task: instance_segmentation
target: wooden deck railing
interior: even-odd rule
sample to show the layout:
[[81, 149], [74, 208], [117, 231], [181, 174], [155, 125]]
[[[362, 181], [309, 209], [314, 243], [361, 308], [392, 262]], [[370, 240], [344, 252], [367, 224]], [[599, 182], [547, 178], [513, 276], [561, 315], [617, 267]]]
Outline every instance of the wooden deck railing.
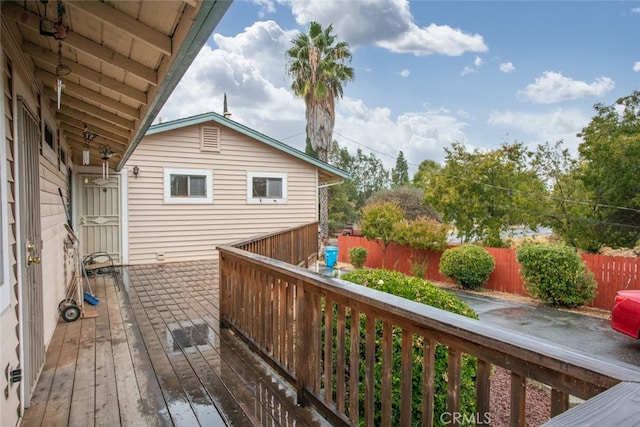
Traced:
[[231, 244], [231, 246], [256, 254], [262, 255], [294, 265], [303, 266], [308, 266], [311, 261], [317, 258], [319, 244], [318, 231], [318, 223], [314, 222], [309, 224], [264, 235], [251, 239]]
[[[312, 403], [333, 425], [396, 425], [409, 426], [417, 413], [411, 402], [418, 395], [422, 403], [418, 412], [423, 426], [460, 422], [479, 425], [490, 420], [490, 382], [491, 364], [503, 367], [511, 372], [511, 425], [525, 425], [525, 382], [530, 378], [551, 388], [552, 417], [563, 414], [548, 424], [569, 425], [576, 419], [600, 420], [609, 426], [615, 419], [640, 421], [636, 407], [640, 394], [640, 369], [631, 365], [609, 363], [524, 335], [368, 288], [325, 276], [267, 257], [229, 246], [220, 246], [219, 250], [220, 270], [220, 313], [222, 326], [230, 328], [296, 389], [299, 404]], [[446, 419], [434, 417], [434, 361], [436, 345], [444, 345], [448, 350]], [[471, 419], [461, 415], [461, 361], [464, 353], [477, 358], [477, 373], [475, 381], [476, 407]], [[392, 375], [394, 342], [401, 343], [400, 369], [394, 373], [400, 378], [400, 404], [392, 403]], [[570, 394], [588, 401], [568, 412]], [[422, 376], [421, 389], [415, 389], [412, 379], [417, 369]], [[411, 355], [421, 351], [422, 363], [415, 367]], [[625, 394], [625, 399], [615, 399], [609, 395]], [[400, 415], [392, 421], [393, 414]], [[629, 399], [636, 403], [628, 405]], [[380, 375], [374, 373], [381, 368]]]

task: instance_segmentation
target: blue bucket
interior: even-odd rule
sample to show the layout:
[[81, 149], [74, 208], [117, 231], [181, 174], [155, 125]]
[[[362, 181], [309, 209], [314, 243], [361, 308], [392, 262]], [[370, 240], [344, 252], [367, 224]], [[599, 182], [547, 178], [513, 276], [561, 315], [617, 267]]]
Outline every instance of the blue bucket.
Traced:
[[326, 266], [328, 267], [332, 267], [336, 264], [337, 260], [338, 252], [338, 248], [333, 246], [328, 246], [324, 248], [325, 262]]

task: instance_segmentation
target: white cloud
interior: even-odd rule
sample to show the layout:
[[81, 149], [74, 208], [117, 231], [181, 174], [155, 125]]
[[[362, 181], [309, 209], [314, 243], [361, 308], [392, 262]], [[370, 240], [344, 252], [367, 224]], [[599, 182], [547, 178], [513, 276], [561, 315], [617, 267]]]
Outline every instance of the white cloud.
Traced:
[[468, 66], [465, 66], [461, 72], [460, 75], [463, 76], [470, 74], [476, 73], [477, 71], [476, 69]]
[[522, 100], [540, 104], [547, 104], [565, 100], [578, 99], [587, 96], [601, 96], [612, 90], [615, 85], [614, 81], [607, 77], [599, 77], [591, 84], [565, 77], [560, 73], [547, 71], [541, 76], [535, 79], [534, 83], [528, 85], [525, 89], [518, 91], [518, 97]]
[[364, 45], [376, 45], [397, 53], [411, 53], [417, 56], [436, 54], [456, 56], [469, 52], [484, 52], [488, 50], [481, 35], [476, 34], [472, 35], [446, 25], [431, 24], [425, 28], [416, 25], [410, 12], [408, 0], [370, 0], [350, 1], [347, 8], [344, 1], [278, 0], [282, 3], [289, 4], [298, 24], [305, 25], [312, 21], [317, 21], [324, 26], [332, 24], [336, 35], [342, 40], [346, 41], [354, 48]]
[[640, 72], [640, 61], [638, 61], [633, 64], [633, 70], [636, 72]]
[[261, 7], [261, 8], [258, 14], [262, 19], [266, 14], [270, 14], [275, 12], [276, 10], [273, 0], [250, 0], [253, 2], [252, 3], [256, 4]]
[[524, 132], [531, 136], [528, 140], [529, 145], [532, 146], [546, 142], [555, 142], [563, 139], [568, 148], [575, 152], [580, 141], [576, 135], [590, 122], [591, 117], [576, 109], [561, 109], [559, 108], [552, 111], [540, 113], [522, 112], [504, 112], [492, 111], [488, 119], [489, 124], [511, 130]]
[[461, 77], [462, 76], [475, 73], [479, 71], [477, 70], [482, 66], [484, 62], [482, 58], [478, 56], [475, 56], [474, 59], [473, 63], [473, 67], [467, 66], [466, 65], [460, 73]]
[[400, 73], [401, 76], [404, 77], [408, 77], [410, 75], [410, 71], [407, 69], [403, 69]]
[[395, 159], [402, 150], [413, 172], [418, 164], [427, 158], [440, 162], [444, 159], [444, 148], [456, 141], [466, 143], [467, 139], [464, 130], [468, 125], [446, 109], [428, 109], [424, 111], [403, 113], [394, 120], [388, 108], [369, 108], [360, 100], [344, 98], [337, 106], [338, 107], [334, 137], [341, 145], [353, 153], [359, 148], [366, 152], [372, 151], [382, 161], [386, 168], [391, 169], [395, 164]]
[[515, 71], [515, 67], [511, 62], [507, 62], [505, 63], [501, 63], [499, 66], [500, 71], [504, 72], [505, 73], [509, 73]]
[[640, 7], [635, 7], [637, 8], [633, 8], [632, 7], [631, 12], [634, 13], [640, 14]]
[[[257, 22], [235, 37], [224, 37], [215, 33], [214, 40], [218, 45], [218, 49], [214, 49], [208, 45], [204, 46], [158, 116], [164, 121], [185, 117], [205, 112], [215, 112], [222, 113], [224, 92], [227, 94], [228, 106], [234, 120], [272, 136], [285, 137], [284, 132], [299, 132], [298, 125], [288, 130], [288, 124], [304, 117], [304, 105], [301, 100], [294, 98], [289, 88], [290, 82], [285, 74], [286, 59], [283, 53], [296, 33], [283, 31], [274, 21]], [[279, 124], [277, 134], [271, 134], [263, 126], [264, 119], [278, 117]]]

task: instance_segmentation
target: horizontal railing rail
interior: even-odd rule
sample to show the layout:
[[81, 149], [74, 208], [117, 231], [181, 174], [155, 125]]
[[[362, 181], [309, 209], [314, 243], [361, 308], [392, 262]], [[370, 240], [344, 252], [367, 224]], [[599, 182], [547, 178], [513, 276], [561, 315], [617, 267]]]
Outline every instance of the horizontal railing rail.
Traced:
[[[640, 384], [640, 369], [632, 365], [603, 361], [552, 343], [358, 285], [325, 276], [261, 255], [230, 246], [220, 246], [220, 322], [240, 337], [296, 389], [298, 402], [302, 404], [311, 403], [334, 425], [411, 425], [417, 423], [427, 426], [446, 423], [482, 425], [491, 421], [490, 396], [492, 364], [511, 371], [510, 408], [511, 425], [524, 425], [526, 417], [525, 385], [529, 379], [547, 385], [551, 390], [551, 418], [569, 410], [569, 395], [588, 400], [597, 396], [601, 398], [607, 390], [621, 383]], [[476, 372], [474, 382], [475, 406], [471, 415], [466, 412], [464, 371], [468, 355], [475, 359]], [[438, 375], [446, 377], [446, 409], [444, 413], [434, 390]], [[434, 367], [439, 347], [447, 350], [446, 371], [443, 375]], [[640, 419], [634, 408], [627, 408], [627, 412]]]
[[310, 264], [312, 260], [317, 259], [319, 245], [318, 228], [318, 223], [315, 222], [297, 227], [269, 233], [248, 239], [232, 243], [230, 246], [248, 251], [249, 252], [262, 255], [294, 265], [304, 266], [306, 267]]

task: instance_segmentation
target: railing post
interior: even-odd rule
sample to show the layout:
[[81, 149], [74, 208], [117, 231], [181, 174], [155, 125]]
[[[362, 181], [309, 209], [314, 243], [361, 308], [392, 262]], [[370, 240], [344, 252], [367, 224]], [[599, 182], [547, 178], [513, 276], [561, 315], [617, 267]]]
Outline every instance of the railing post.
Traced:
[[512, 372], [511, 375], [511, 401], [510, 424], [513, 427], [524, 427], [526, 423], [525, 413], [526, 407], [526, 378]]
[[226, 263], [227, 263], [225, 254], [219, 254], [219, 283], [218, 281], [219, 291], [220, 317], [219, 322], [221, 328], [229, 328], [224, 318], [229, 315], [229, 292], [227, 288], [228, 278], [227, 266]]
[[555, 389], [551, 389], [551, 417], [554, 417], [568, 410], [569, 408], [569, 394], [564, 392], [559, 391]]
[[297, 288], [297, 311], [295, 347], [295, 360], [297, 403], [301, 407], [309, 403], [305, 395], [307, 387], [314, 392], [318, 391], [321, 354], [321, 320], [320, 297], [306, 289], [304, 281], [298, 280], [296, 284]]
[[296, 301], [297, 307], [297, 328], [295, 342], [295, 354], [296, 386], [297, 396], [296, 401], [299, 406], [304, 406], [308, 403], [305, 398], [304, 393], [305, 388], [309, 380], [309, 370], [307, 365], [310, 349], [304, 342], [303, 337], [307, 336], [308, 330], [307, 312], [305, 303], [306, 293], [302, 282], [298, 280], [297, 287], [297, 297]]

